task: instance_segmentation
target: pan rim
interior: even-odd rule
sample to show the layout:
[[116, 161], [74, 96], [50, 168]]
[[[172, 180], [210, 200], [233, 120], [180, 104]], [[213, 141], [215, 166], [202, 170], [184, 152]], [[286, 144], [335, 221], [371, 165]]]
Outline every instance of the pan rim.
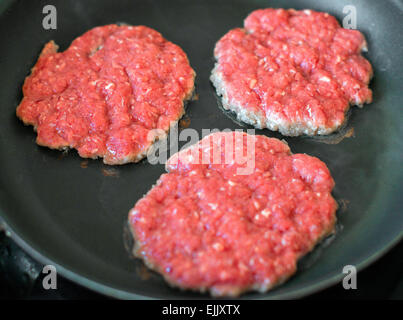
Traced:
[[[34, 259], [45, 265], [51, 265], [55, 266], [59, 274], [71, 281], [86, 288], [103, 295], [112, 298], [130, 300], [164, 300], [161, 298], [147, 296], [112, 287], [106, 284], [101, 283], [82, 275], [77, 272], [65, 267], [49, 258], [24, 240], [6, 221], [3, 214], [0, 213], [0, 231], [4, 231], [6, 235], [10, 237], [25, 251]], [[289, 300], [302, 298], [318, 292], [327, 288], [341, 281], [344, 275], [336, 270], [330, 273], [322, 276], [320, 281], [312, 281], [307, 286], [288, 292], [276, 294], [269, 291], [251, 299], [245, 298], [241, 295], [238, 299], [255, 300]], [[358, 273], [382, 257], [401, 241], [403, 240], [403, 230], [399, 234], [393, 235], [389, 241], [383, 245], [381, 249], [376, 249], [364, 258], [351, 262], [356, 268]], [[200, 298], [194, 298], [201, 300], [206, 298], [201, 296]]]

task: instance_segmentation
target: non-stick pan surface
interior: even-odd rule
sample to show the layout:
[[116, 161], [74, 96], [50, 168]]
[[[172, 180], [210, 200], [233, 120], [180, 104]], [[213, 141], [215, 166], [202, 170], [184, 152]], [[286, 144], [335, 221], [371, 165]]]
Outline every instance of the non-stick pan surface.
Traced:
[[[130, 258], [124, 246], [123, 233], [128, 211], [141, 196], [149, 189], [164, 170], [163, 165], [152, 165], [145, 161], [114, 168], [112, 174], [100, 160], [90, 160], [86, 169], [76, 152], [63, 153], [36, 146], [32, 127], [25, 127], [15, 116], [15, 109], [21, 98], [21, 86], [44, 44], [53, 38], [63, 51], [73, 39], [95, 26], [123, 22], [134, 25], [147, 25], [159, 31], [167, 38], [183, 48], [197, 74], [197, 91], [199, 99], [189, 104], [187, 113], [191, 120], [190, 127], [201, 132], [201, 128], [236, 129], [241, 127], [220, 111], [214, 91], [209, 82], [209, 74], [214, 64], [213, 51], [215, 42], [231, 28], [242, 26], [243, 19], [254, 9], [267, 7], [308, 8], [328, 12], [342, 21], [344, 5], [352, 4], [356, 7], [358, 28], [367, 36], [369, 47], [367, 56], [374, 68], [375, 75], [371, 85], [375, 101], [361, 110], [355, 108], [350, 115], [350, 128], [354, 128], [355, 136], [334, 144], [327, 144], [320, 140], [309, 138], [285, 138], [293, 151], [307, 153], [320, 158], [328, 165], [336, 182], [334, 197], [343, 204], [338, 212], [339, 226], [337, 235], [325, 250], [318, 249], [307, 259], [295, 276], [282, 286], [266, 294], [248, 293], [242, 298], [284, 298], [299, 297], [316, 291], [341, 279], [343, 266], [354, 265], [361, 268], [369, 264], [402, 238], [403, 222], [402, 203], [403, 107], [402, 72], [403, 68], [402, 1], [320, 1], [316, 0], [284, 1], [227, 1], [207, 0], [133, 1], [68, 0], [52, 1], [57, 10], [57, 30], [44, 30], [42, 26], [43, 8], [49, 1], [0, 1], [0, 93], [1, 101], [0, 124], [0, 211], [4, 226], [23, 248], [43, 262], [56, 265], [59, 273], [83, 285], [105, 294], [122, 298], [197, 298], [206, 296], [172, 289], [157, 275], [144, 274], [140, 263]], [[277, 137], [281, 136], [264, 129], [256, 133]]]

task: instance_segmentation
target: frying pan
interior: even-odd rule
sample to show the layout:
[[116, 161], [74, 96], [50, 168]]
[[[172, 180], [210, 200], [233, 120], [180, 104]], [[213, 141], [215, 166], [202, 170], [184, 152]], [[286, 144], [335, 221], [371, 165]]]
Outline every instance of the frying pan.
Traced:
[[74, 150], [66, 154], [38, 146], [34, 143], [35, 135], [31, 127], [25, 127], [15, 116], [15, 109], [22, 97], [21, 87], [44, 44], [53, 38], [63, 51], [73, 39], [95, 26], [123, 22], [134, 25], [147, 25], [161, 32], [165, 37], [183, 48], [197, 74], [197, 91], [199, 99], [190, 103], [187, 110], [191, 127], [201, 132], [201, 128], [236, 129], [241, 127], [220, 111], [214, 91], [209, 81], [209, 74], [214, 64], [213, 49], [216, 41], [231, 28], [242, 26], [243, 19], [253, 10], [266, 7], [305, 8], [328, 12], [343, 21], [343, 6], [352, 4], [356, 7], [358, 28], [365, 34], [369, 45], [367, 57], [373, 65], [375, 76], [371, 83], [375, 102], [362, 109], [354, 108], [350, 115], [349, 128], [354, 128], [354, 136], [332, 144], [308, 137], [290, 138], [265, 130], [257, 130], [257, 134], [285, 138], [294, 153], [304, 152], [320, 158], [327, 164], [335, 179], [334, 196], [342, 205], [338, 212], [338, 232], [329, 244], [319, 246], [302, 262], [296, 275], [285, 284], [266, 294], [250, 293], [241, 298], [295, 298], [312, 293], [341, 280], [344, 265], [354, 265], [360, 270], [378, 258], [401, 239], [403, 234], [402, 196], [403, 178], [402, 74], [403, 38], [401, 27], [403, 3], [399, 1], [320, 1], [316, 0], [284, 1], [242, 1], [192, 0], [149, 1], [52, 0], [57, 10], [57, 30], [44, 30], [42, 26], [43, 8], [49, 1], [0, 1], [0, 86], [1, 100], [0, 127], [0, 203], [1, 225], [17, 243], [39, 261], [56, 266], [58, 273], [82, 285], [107, 295], [122, 298], [207, 298], [208, 296], [172, 289], [156, 274], [144, 272], [141, 262], [131, 258], [125, 246], [124, 233], [128, 211], [143, 194], [147, 192], [164, 170], [163, 165], [151, 165], [147, 161], [116, 167], [113, 172], [99, 160], [90, 160], [86, 166]]

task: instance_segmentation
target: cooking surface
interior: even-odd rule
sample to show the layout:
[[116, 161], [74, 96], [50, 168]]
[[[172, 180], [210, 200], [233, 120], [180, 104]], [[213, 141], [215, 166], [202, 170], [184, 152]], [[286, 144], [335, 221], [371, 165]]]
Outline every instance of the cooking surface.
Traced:
[[[14, 243], [12, 239], [6, 237], [0, 233], [0, 255], [5, 263], [0, 264], [0, 299], [24, 298], [25, 299], [56, 299], [60, 300], [75, 299], [105, 299], [106, 297], [72, 282], [60, 276], [58, 278], [58, 286], [57, 290], [44, 290], [42, 286], [42, 282], [44, 275], [40, 273], [44, 266], [31, 260], [27, 254]], [[357, 290], [345, 290], [340, 283], [338, 283], [329, 288], [307, 297], [309, 299], [403, 299], [403, 261], [401, 257], [403, 254], [403, 243], [400, 243], [378, 261], [373, 264], [364, 270], [358, 273], [358, 286]], [[30, 282], [22, 282], [21, 279], [24, 278], [24, 274], [28, 274], [28, 278], [33, 280]], [[5, 254], [7, 250], [9, 255]]]
[[[218, 109], [216, 97], [208, 79], [214, 63], [213, 50], [216, 41], [230, 29], [241, 25], [244, 18], [252, 10], [266, 6], [328, 11], [342, 21], [343, 7], [352, 1], [267, 1], [92, 1], [54, 1], [58, 14], [58, 28], [55, 32], [42, 29], [42, 11], [45, 1], [5, 1], [0, 6], [4, 10], [0, 17], [0, 39], [3, 44], [0, 50], [2, 112], [0, 116], [0, 213], [12, 235], [21, 246], [43, 262], [56, 264], [60, 274], [91, 288], [110, 295], [127, 298], [145, 297], [196, 298], [203, 296], [169, 288], [159, 276], [153, 275], [145, 281], [140, 262], [131, 260], [124, 246], [123, 235], [128, 211], [143, 194], [147, 192], [164, 170], [163, 165], [152, 165], [146, 162], [113, 168], [104, 166], [100, 160], [83, 163], [74, 150], [66, 154], [39, 147], [34, 143], [35, 135], [30, 127], [25, 127], [15, 116], [15, 109], [21, 98], [21, 86], [44, 44], [53, 38], [63, 51], [73, 39], [92, 27], [109, 23], [124, 22], [135, 25], [144, 24], [161, 32], [165, 38], [179, 45], [188, 55], [191, 64], [197, 73], [196, 88], [199, 98], [188, 105], [189, 127], [201, 132], [201, 128], [236, 129], [240, 127]], [[373, 66], [375, 75], [370, 86], [373, 91], [374, 102], [363, 109], [354, 108], [351, 114], [349, 128], [354, 128], [354, 136], [343, 140], [337, 144], [324, 144], [321, 140], [309, 138], [285, 138], [294, 153], [306, 153], [318, 157], [327, 164], [336, 182], [334, 197], [345, 205], [338, 211], [340, 231], [326, 250], [316, 250], [299, 271], [289, 282], [267, 294], [247, 294], [243, 298], [275, 298], [296, 297], [313, 292], [340, 279], [343, 266], [350, 264], [360, 267], [369, 263], [402, 236], [403, 224], [401, 195], [403, 172], [401, 168], [403, 144], [401, 76], [403, 36], [400, 32], [401, 2], [356, 1], [358, 27], [366, 36], [369, 46], [367, 57]], [[258, 134], [284, 138], [267, 130], [257, 130]]]

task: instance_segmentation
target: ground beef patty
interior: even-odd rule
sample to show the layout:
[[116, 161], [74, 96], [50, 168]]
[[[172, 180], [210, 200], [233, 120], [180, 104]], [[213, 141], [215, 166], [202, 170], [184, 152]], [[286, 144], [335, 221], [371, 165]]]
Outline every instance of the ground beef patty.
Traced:
[[286, 135], [294, 136], [304, 134], [309, 135], [328, 134], [338, 129], [343, 123], [350, 104], [361, 106], [372, 101], [372, 91], [367, 87], [373, 72], [370, 63], [360, 55], [361, 50], [366, 50], [366, 42], [360, 31], [343, 29], [334, 17], [328, 14], [309, 10], [302, 11], [278, 9], [264, 9], [252, 12], [245, 20], [243, 29], [239, 28], [231, 30], [218, 41], [215, 48], [215, 55], [217, 62], [212, 72], [211, 79], [222, 99], [224, 108], [234, 111], [239, 119], [258, 128], [268, 128]]
[[[135, 240], [134, 254], [143, 259], [147, 266], [161, 273], [170, 284], [187, 289], [211, 292], [214, 296], [235, 296], [247, 290], [257, 290], [263, 292], [284, 281], [295, 272], [297, 260], [313, 248], [318, 241], [333, 231], [335, 222], [336, 203], [331, 194], [334, 182], [325, 164], [318, 159], [304, 154], [292, 154], [287, 144], [277, 139], [250, 135], [240, 132], [212, 133], [195, 145], [174, 155], [168, 160], [166, 168], [169, 173], [162, 175], [155, 186], [141, 199], [129, 213], [129, 221]], [[240, 161], [225, 161], [224, 142], [235, 141], [234, 154], [239, 147], [246, 154], [247, 138], [254, 144], [254, 168], [247, 176], [239, 174], [238, 169], [244, 166]], [[195, 163], [195, 159], [206, 159], [211, 161]], [[212, 161], [213, 154], [220, 155]]]
[[[82, 158], [90, 158], [103, 157], [106, 164], [121, 164], [138, 161], [144, 157], [148, 149], [155, 140], [164, 136], [163, 132], [169, 130], [171, 121], [176, 121], [184, 114], [184, 101], [190, 98], [193, 90], [195, 73], [190, 66], [185, 53], [176, 45], [164, 39], [159, 32], [144, 26], [128, 26], [108, 25], [92, 29], [74, 40], [66, 51], [58, 53], [56, 44], [52, 41], [45, 46], [30, 76], [26, 78], [23, 88], [24, 97], [17, 109], [17, 116], [26, 124], [33, 125], [37, 132], [37, 144], [55, 149], [76, 148]], [[149, 134], [151, 129], [161, 129], [157, 135]]]

